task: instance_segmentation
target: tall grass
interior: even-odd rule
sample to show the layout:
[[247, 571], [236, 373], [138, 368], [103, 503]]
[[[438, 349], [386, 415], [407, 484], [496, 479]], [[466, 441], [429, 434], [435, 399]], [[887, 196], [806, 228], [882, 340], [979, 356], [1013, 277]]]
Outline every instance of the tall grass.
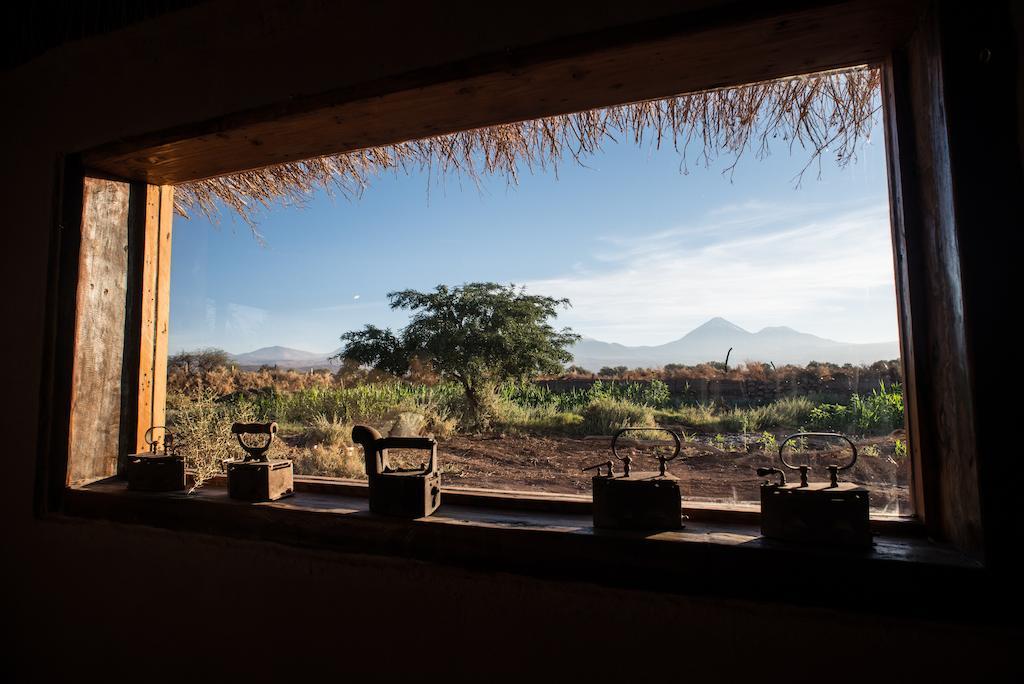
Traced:
[[[494, 427], [501, 430], [550, 434], [607, 434], [618, 427], [674, 424], [705, 432], [758, 433], [778, 428], [827, 430], [859, 434], [879, 434], [904, 426], [902, 387], [898, 384], [880, 385], [868, 395], [853, 395], [847, 404], [820, 403], [810, 396], [790, 397], [760, 406], [732, 407], [711, 403], [685, 404], [673, 407], [668, 385], [656, 380], [649, 382], [595, 383], [589, 388], [557, 393], [534, 383], [510, 384], [499, 388], [494, 404]], [[237, 393], [218, 400], [210, 390], [201, 390], [199, 404], [182, 415], [193, 423], [212, 424], [229, 415], [300, 426], [310, 441], [339, 447], [348, 438], [340, 434], [355, 422], [384, 423], [400, 420], [405, 413], [423, 417], [416, 427], [443, 439], [455, 432], [464, 413], [464, 398], [461, 388], [452, 384], [426, 385], [394, 381], [345, 386], [314, 386], [292, 391], [265, 390], [251, 394]], [[462, 429], [479, 429], [463, 423]]]
[[707, 403], [680, 406], [679, 408], [655, 412], [655, 417], [661, 422], [677, 422], [689, 427], [703, 431], [748, 433], [783, 427], [796, 428], [806, 423], [815, 406], [814, 402], [808, 397], [789, 397], [766, 405], [741, 408], [737, 407], [726, 408]]
[[898, 383], [887, 386], [880, 382], [879, 386], [868, 395], [853, 394], [848, 404], [822, 404], [814, 408], [808, 416], [809, 427], [815, 429], [862, 434], [875, 434], [886, 433], [904, 427], [905, 421], [902, 388]]
[[564, 392], [555, 392], [543, 386], [531, 382], [507, 384], [499, 390], [501, 398], [528, 408], [546, 406], [560, 412], [578, 412], [596, 400], [608, 399], [653, 408], [668, 407], [671, 403], [671, 393], [667, 384], [659, 380], [647, 382], [604, 383], [598, 379], [588, 388], [577, 388]]
[[362, 421], [373, 422], [402, 411], [413, 411], [423, 413], [449, 414], [461, 405], [462, 391], [454, 385], [425, 386], [398, 382], [389, 382], [343, 387], [313, 387], [293, 392], [265, 392], [250, 396], [239, 396], [232, 400], [237, 403], [250, 405], [260, 419], [294, 423], [310, 424], [319, 416], [333, 416], [338, 422], [349, 423]]

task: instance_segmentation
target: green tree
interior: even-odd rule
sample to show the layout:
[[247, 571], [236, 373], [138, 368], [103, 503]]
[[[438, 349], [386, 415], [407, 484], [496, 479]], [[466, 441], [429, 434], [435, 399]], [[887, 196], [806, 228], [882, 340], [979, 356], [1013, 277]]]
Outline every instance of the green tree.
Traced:
[[231, 366], [232, 362], [229, 354], [222, 349], [210, 347], [188, 351], [183, 351], [168, 358], [168, 369], [180, 368], [186, 373], [197, 374], [211, 371], [217, 368]]
[[444, 379], [456, 382], [464, 389], [469, 421], [484, 425], [490, 417], [499, 384], [511, 381], [524, 381], [543, 373], [559, 373], [572, 357], [567, 348], [580, 338], [568, 329], [556, 330], [547, 320], [557, 317], [557, 309], [571, 305], [568, 300], [527, 294], [524, 288], [488, 283], [469, 283], [457, 287], [439, 286], [430, 292], [404, 290], [387, 294], [392, 308], [412, 311], [410, 323], [397, 333], [367, 324], [363, 330], [348, 332], [340, 337], [345, 346], [337, 356], [401, 376], [409, 372], [411, 359], [418, 358]]

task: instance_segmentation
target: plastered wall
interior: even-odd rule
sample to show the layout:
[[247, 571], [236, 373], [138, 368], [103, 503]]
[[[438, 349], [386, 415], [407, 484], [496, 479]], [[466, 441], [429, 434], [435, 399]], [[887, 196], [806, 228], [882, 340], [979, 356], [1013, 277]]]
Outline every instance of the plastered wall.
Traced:
[[662, 671], [725, 681], [751, 676], [783, 660], [812, 673], [839, 666], [842, 679], [862, 668], [880, 679], [919, 681], [924, 674], [947, 676], [1007, 667], [1017, 639], [1006, 631], [812, 610], [625, 591], [377, 557], [359, 557], [102, 522], [33, 517], [33, 503], [46, 278], [58, 156], [129, 135], [162, 130], [311, 92], [589, 28], [613, 26], [627, 16], [657, 18], [674, 3], [642, 2], [584, 11], [518, 5], [483, 20], [476, 4], [445, 12], [425, 3], [409, 10], [408, 24], [396, 25], [393, 11], [384, 7], [356, 10], [340, 3], [217, 2], [55, 50], [0, 76], [4, 141], [2, 197], [4, 246], [0, 254], [0, 282], [5, 296], [0, 352], [5, 359], [0, 470], [0, 514], [6, 578], [1, 586], [5, 621], [12, 630], [2, 643], [15, 681], [57, 681], [75, 678], [206, 679], [216, 673], [238, 681], [348, 672], [409, 672], [429, 677], [496, 678], [545, 666], [575, 682]]

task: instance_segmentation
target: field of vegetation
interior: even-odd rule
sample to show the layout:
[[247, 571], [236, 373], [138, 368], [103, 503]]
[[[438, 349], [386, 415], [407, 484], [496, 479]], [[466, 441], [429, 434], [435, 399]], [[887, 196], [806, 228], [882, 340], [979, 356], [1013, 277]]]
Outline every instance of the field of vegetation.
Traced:
[[[707, 376], [708, 367], [676, 367], [654, 371], [624, 371], [625, 378], [606, 373], [584, 387], [556, 393], [539, 382], [511, 382], [500, 385], [487, 403], [484, 421], [479, 410], [468, 410], [464, 388], [425, 373], [409, 373], [403, 379], [344, 363], [337, 371], [301, 372], [266, 368], [255, 371], [238, 370], [222, 359], [185, 361], [173, 358], [169, 375], [168, 417], [200, 482], [220, 471], [223, 459], [237, 456], [239, 448], [227, 430], [233, 421], [278, 421], [280, 431], [275, 456], [293, 459], [298, 474], [364, 478], [361, 456], [351, 444], [351, 426], [362, 422], [394, 435], [432, 434], [441, 442], [440, 459], [445, 485], [585, 493], [591, 484], [580, 468], [608, 458], [608, 437], [621, 427], [669, 427], [684, 437], [684, 461], [670, 468], [683, 480], [684, 496], [725, 501], [756, 501], [755, 468], [777, 459], [777, 446], [787, 434], [805, 430], [842, 432], [854, 437], [860, 446], [860, 462], [849, 478], [874, 488], [876, 507], [897, 511], [905, 494], [907, 447], [903, 431], [903, 399], [900, 384], [881, 381], [873, 390], [841, 400], [810, 394], [789, 396], [766, 403], [686, 400], [673, 395], [664, 379], [689, 373], [696, 379]], [[816, 364], [808, 367], [779, 369], [777, 380], [798, 375], [867, 371]], [[731, 377], [763, 379], [765, 368], [755, 365], [730, 369]]]

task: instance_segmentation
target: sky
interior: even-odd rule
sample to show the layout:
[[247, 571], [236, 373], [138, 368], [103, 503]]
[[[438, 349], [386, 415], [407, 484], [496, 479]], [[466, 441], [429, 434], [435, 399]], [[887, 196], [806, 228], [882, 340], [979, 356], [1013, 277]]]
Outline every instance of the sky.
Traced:
[[778, 145], [767, 158], [745, 155], [730, 175], [725, 160], [708, 168], [691, 160], [685, 169], [675, 149], [610, 142], [583, 167], [568, 159], [555, 170], [523, 172], [516, 186], [499, 177], [487, 179], [478, 187], [466, 179], [429, 180], [425, 173], [378, 175], [360, 198], [349, 200], [319, 192], [303, 207], [278, 207], [259, 215], [260, 244], [242, 221], [226, 213], [218, 220], [173, 218], [170, 348], [172, 352], [212, 346], [238, 354], [274, 344], [318, 353], [338, 349], [340, 335], [369, 323], [399, 329], [408, 319], [407, 312], [388, 309], [387, 292], [484, 281], [525, 285], [530, 292], [572, 300], [555, 322], [587, 337], [629, 345], [655, 345], [675, 340], [712, 317], [720, 316], [750, 331], [781, 325], [843, 342], [880, 342], [898, 339], [884, 146], [878, 133], [858, 150], [858, 159], [841, 169], [828, 158], [808, 170], [799, 184], [795, 179], [808, 160], [807, 152]]

